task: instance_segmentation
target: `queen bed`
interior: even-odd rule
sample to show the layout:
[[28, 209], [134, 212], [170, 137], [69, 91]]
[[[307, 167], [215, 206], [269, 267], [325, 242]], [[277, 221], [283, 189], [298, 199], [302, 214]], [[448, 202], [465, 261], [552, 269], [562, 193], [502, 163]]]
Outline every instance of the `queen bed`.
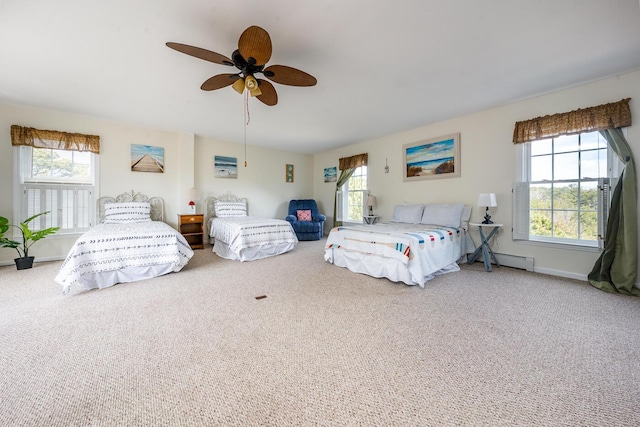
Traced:
[[434, 204], [430, 205], [395, 205], [392, 221], [383, 224], [343, 226], [332, 229], [326, 241], [324, 257], [325, 261], [352, 271], [397, 282], [424, 287], [426, 282], [438, 275], [460, 270], [457, 262], [463, 261], [474, 246], [467, 232], [471, 208], [462, 204]]
[[86, 290], [109, 287], [115, 284], [141, 280], [179, 271], [187, 264], [194, 254], [184, 236], [164, 222], [164, 204], [162, 198], [150, 197], [132, 191], [115, 197], [101, 197], [97, 203], [97, 224], [77, 239], [63, 263], [55, 279], [63, 288], [63, 293], [67, 293], [73, 285]]
[[220, 196], [207, 198], [205, 203], [210, 242], [213, 246], [213, 252], [219, 256], [226, 259], [244, 261], [252, 261], [289, 252], [296, 246], [298, 240], [290, 223], [284, 220], [249, 216], [247, 199], [237, 197], [230, 193]]

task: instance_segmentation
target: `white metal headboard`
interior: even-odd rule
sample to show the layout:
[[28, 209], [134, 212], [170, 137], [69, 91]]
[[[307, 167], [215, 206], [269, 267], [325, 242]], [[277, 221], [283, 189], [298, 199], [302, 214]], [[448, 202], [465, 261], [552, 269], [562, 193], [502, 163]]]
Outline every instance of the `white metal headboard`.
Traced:
[[100, 223], [104, 222], [105, 204], [110, 203], [133, 202], [149, 202], [151, 206], [150, 216], [152, 220], [164, 222], [164, 202], [162, 198], [158, 197], [149, 197], [141, 193], [132, 190], [130, 193], [122, 193], [114, 198], [109, 196], [101, 197], [97, 200], [97, 222]]
[[209, 219], [215, 217], [215, 201], [236, 202], [242, 202], [245, 204], [247, 211], [248, 216], [248, 199], [236, 196], [230, 192], [226, 193], [215, 197], [207, 197], [205, 200], [205, 221], [207, 224]]

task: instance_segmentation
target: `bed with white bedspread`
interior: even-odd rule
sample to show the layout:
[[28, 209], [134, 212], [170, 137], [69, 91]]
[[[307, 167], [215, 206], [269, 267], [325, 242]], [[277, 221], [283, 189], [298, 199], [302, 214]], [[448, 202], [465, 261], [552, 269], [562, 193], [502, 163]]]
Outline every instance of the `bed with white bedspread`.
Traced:
[[247, 198], [239, 198], [229, 193], [222, 196], [206, 198], [206, 202], [209, 234], [214, 253], [223, 258], [242, 261], [251, 261], [285, 253], [293, 249], [299, 241], [289, 222], [283, 220], [250, 216], [248, 214]]
[[67, 293], [73, 285], [86, 290], [108, 287], [118, 283], [132, 282], [180, 271], [189, 261], [194, 254], [187, 241], [179, 232], [164, 222], [164, 205], [162, 199], [156, 197], [150, 198], [134, 191], [114, 197], [103, 197], [98, 200], [98, 224], [78, 238], [63, 263], [54, 280], [63, 286], [63, 293]]
[[441, 204], [437, 205], [396, 205], [392, 221], [384, 224], [343, 226], [332, 229], [327, 239], [324, 256], [325, 261], [358, 273], [424, 287], [426, 282], [437, 275], [460, 270], [457, 261], [462, 261], [473, 248], [473, 244], [467, 232], [471, 208], [462, 204]]

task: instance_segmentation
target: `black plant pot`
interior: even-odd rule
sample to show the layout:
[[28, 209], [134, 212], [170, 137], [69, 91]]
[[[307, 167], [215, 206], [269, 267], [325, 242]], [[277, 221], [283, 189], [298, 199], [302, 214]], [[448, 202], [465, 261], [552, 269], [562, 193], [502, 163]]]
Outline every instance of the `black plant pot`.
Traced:
[[34, 258], [35, 257], [31, 256], [30, 257], [26, 257], [18, 258], [14, 259], [17, 269], [18, 270], [30, 269], [33, 265]]

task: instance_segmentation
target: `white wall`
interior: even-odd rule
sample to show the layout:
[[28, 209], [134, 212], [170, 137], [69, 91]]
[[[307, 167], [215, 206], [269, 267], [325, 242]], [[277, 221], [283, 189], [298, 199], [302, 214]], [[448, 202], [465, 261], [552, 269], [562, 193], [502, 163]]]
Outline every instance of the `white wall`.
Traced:
[[[317, 199], [327, 207], [328, 216], [332, 214], [335, 183], [324, 183], [321, 171], [326, 167], [337, 166], [339, 158], [365, 152], [369, 153], [368, 179], [370, 192], [377, 196], [378, 206], [375, 213], [382, 216], [383, 221], [391, 219], [394, 205], [405, 202], [426, 203], [464, 202], [473, 206], [472, 220], [480, 221], [484, 213], [482, 208], [475, 206], [479, 192], [496, 192], [498, 207], [492, 210], [492, 219], [505, 225], [494, 245], [495, 252], [534, 258], [535, 271], [585, 279], [600, 253], [537, 246], [512, 240], [511, 185], [516, 179], [516, 146], [511, 142], [515, 122], [549, 114], [559, 113], [616, 101], [630, 97], [632, 114], [640, 115], [640, 71], [542, 96], [474, 114], [371, 140], [316, 155], [314, 159], [314, 173], [314, 192]], [[402, 182], [402, 145], [455, 132], [461, 133], [461, 178]], [[637, 161], [640, 157], [640, 125], [628, 127], [628, 139]], [[384, 173], [385, 158], [388, 158], [389, 174]], [[478, 233], [472, 230], [474, 241], [479, 242]]]
[[[245, 148], [243, 144], [222, 141], [196, 136], [195, 177], [201, 206], [206, 197], [217, 196], [230, 192], [237, 196], [248, 198], [249, 214], [256, 216], [285, 219], [289, 200], [301, 198], [313, 198], [313, 184], [312, 177], [313, 159], [311, 155], [272, 150], [261, 147], [248, 145], [246, 149], [247, 167], [244, 167], [245, 155]], [[238, 178], [216, 178], [214, 172], [214, 155], [236, 157], [238, 164]], [[285, 182], [285, 164], [294, 164], [294, 183]]]

